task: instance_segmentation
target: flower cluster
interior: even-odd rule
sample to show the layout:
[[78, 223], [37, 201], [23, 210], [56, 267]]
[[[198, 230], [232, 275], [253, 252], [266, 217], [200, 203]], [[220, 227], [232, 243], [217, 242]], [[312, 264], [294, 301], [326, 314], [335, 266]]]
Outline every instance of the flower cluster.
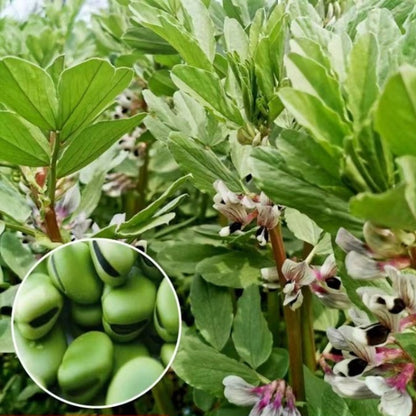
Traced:
[[302, 416], [296, 406], [296, 400], [291, 387], [283, 380], [275, 380], [268, 384], [257, 387], [248, 383], [239, 376], [231, 375], [224, 378], [223, 383], [225, 387], [224, 394], [229, 402], [239, 406], [253, 406], [249, 416]]
[[[409, 416], [412, 412], [412, 400], [407, 388], [415, 386], [415, 366], [408, 354], [397, 341], [398, 334], [406, 332], [413, 335], [416, 343], [416, 273], [409, 270], [398, 270], [408, 267], [411, 263], [408, 245], [414, 242], [413, 234], [380, 229], [367, 222], [364, 228], [365, 244], [343, 229], [339, 230], [336, 241], [347, 252], [346, 261], [347, 270], [352, 278], [359, 278], [367, 280], [373, 278], [381, 281], [378, 286], [362, 286], [357, 289], [357, 294], [375, 319], [370, 319], [365, 311], [353, 308], [348, 311], [354, 325], [344, 325], [336, 329], [331, 327], [327, 332], [332, 349], [330, 353], [323, 354], [321, 364], [325, 372], [325, 379], [339, 396], [362, 399], [380, 397], [379, 411], [388, 416]], [[333, 369], [328, 365], [327, 360], [335, 362]]]
[[283, 208], [279, 205], [275, 205], [263, 192], [258, 195], [250, 195], [238, 194], [230, 190], [223, 181], [219, 180], [214, 182], [214, 187], [217, 193], [214, 197], [214, 208], [230, 220], [230, 224], [220, 230], [220, 235], [224, 237], [234, 233], [239, 233], [249, 225], [252, 221], [256, 220], [258, 228], [256, 233], [256, 237], [260, 245], [265, 246], [269, 240], [269, 231], [278, 225]]
[[[310, 290], [316, 295], [325, 306], [338, 309], [346, 309], [351, 307], [351, 302], [343, 286], [340, 278], [336, 276], [337, 268], [334, 256], [331, 255], [327, 257], [322, 266], [310, 266], [306, 260], [301, 262], [296, 262], [290, 259], [286, 259], [282, 268], [282, 272], [287, 282], [283, 288], [283, 293], [285, 294], [284, 305], [288, 305], [291, 309], [295, 310], [301, 306], [303, 300], [302, 287], [309, 286]], [[276, 268], [266, 268], [261, 270], [262, 277], [265, 282], [265, 286], [269, 288], [274, 288], [273, 284], [278, 281], [278, 276]]]

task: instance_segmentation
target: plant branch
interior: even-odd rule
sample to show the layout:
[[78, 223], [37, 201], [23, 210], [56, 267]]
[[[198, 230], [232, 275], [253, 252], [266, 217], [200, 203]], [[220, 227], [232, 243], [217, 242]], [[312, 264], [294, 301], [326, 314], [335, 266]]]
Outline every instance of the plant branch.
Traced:
[[11, 223], [3, 220], [0, 221], [5, 225], [6, 228], [16, 231], [19, 231], [27, 235], [34, 237], [37, 235], [37, 231], [35, 229], [18, 224]]
[[55, 198], [57, 178], [56, 169], [57, 162], [59, 154], [59, 132], [51, 131], [50, 134], [50, 145], [52, 150], [52, 154], [50, 167], [48, 181], [48, 187], [49, 205], [45, 211], [45, 227], [48, 235], [52, 242], [63, 242], [59, 227], [57, 221], [55, 210]]
[[[303, 370], [302, 339], [299, 312], [291, 310], [287, 305], [283, 309], [286, 325], [286, 329], [288, 340], [288, 347], [290, 362], [290, 381], [297, 399], [302, 402], [305, 398], [305, 392]], [[270, 236], [273, 254], [275, 260], [281, 288], [285, 287], [286, 280], [282, 272], [282, 268], [283, 264], [286, 259], [286, 255], [280, 225], [270, 231]]]

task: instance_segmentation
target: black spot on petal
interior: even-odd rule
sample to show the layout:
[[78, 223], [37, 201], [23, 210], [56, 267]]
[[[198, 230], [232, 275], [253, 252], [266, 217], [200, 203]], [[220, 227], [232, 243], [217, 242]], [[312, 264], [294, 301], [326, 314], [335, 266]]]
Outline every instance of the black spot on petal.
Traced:
[[388, 311], [393, 314], [397, 314], [401, 312], [405, 309], [406, 306], [404, 301], [403, 300], [399, 298], [395, 298], [394, 301], [394, 306]]
[[382, 297], [378, 297], [376, 301], [377, 303], [382, 305], [386, 305], [386, 302]]
[[366, 361], [360, 358], [355, 358], [348, 363], [348, 376], [356, 376], [362, 374], [368, 364]]
[[231, 226], [229, 226], [230, 234], [231, 234], [239, 230], [241, 230], [242, 226], [243, 225], [239, 222], [235, 222], [229, 225]]
[[335, 277], [330, 277], [324, 281], [326, 282], [326, 283], [328, 287], [332, 289], [339, 290], [341, 286], [341, 281], [339, 278]]
[[386, 341], [390, 333], [390, 329], [379, 323], [370, 326], [366, 328], [366, 332], [367, 344], [370, 346], [374, 346], [382, 344]]

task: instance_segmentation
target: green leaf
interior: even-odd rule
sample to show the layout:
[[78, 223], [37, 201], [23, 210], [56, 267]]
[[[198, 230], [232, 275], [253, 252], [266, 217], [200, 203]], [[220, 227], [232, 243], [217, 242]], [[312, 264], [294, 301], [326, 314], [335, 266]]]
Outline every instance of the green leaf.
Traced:
[[223, 393], [224, 387], [222, 382], [225, 377], [231, 375], [235, 375], [241, 377], [249, 383], [256, 385], [259, 381], [256, 373], [245, 365], [217, 351], [213, 348], [205, 344], [194, 335], [184, 334], [181, 339], [179, 350], [173, 363], [173, 368], [176, 374], [188, 384], [194, 387], [205, 391], [217, 397], [223, 397]]
[[143, 1], [139, 3], [131, 4], [130, 9], [133, 14], [133, 20], [139, 24], [151, 30], [170, 44], [188, 64], [209, 70], [212, 69], [212, 62], [211, 57], [206, 55], [204, 49], [208, 51], [211, 47], [206, 45], [201, 45], [198, 41], [197, 36], [191, 32], [181, 24], [170, 14], [159, 8], [152, 7], [151, 1], [147, 0], [147, 2]]
[[326, 332], [327, 329], [331, 327], [336, 327], [339, 320], [340, 315], [339, 310], [329, 308], [322, 304], [317, 297], [313, 296], [313, 313], [314, 319], [313, 326], [314, 330], [319, 331]]
[[25, 222], [27, 218], [31, 215], [31, 209], [28, 205], [26, 200], [10, 182], [4, 177], [0, 177], [0, 213], [4, 214], [11, 218], [12, 218], [21, 223]]
[[416, 346], [415, 341], [416, 337], [416, 333], [412, 332], [407, 332], [409, 333], [404, 333], [396, 334], [395, 337], [396, 340], [404, 350], [410, 356], [414, 363], [416, 363]]
[[207, 149], [196, 143], [193, 139], [184, 137], [179, 134], [172, 133], [169, 138], [169, 149], [182, 170], [188, 173], [191, 173], [196, 186], [200, 190], [212, 194], [214, 191], [213, 185], [216, 180], [220, 179], [225, 182], [232, 191], [237, 192], [242, 190], [242, 186], [235, 173], [230, 171], [221, 161], [215, 153], [211, 149]]
[[0, 352], [3, 353], [13, 353], [15, 352], [11, 331], [11, 318], [6, 316], [0, 318]]
[[321, 228], [317, 226], [315, 222], [313, 221], [307, 216], [292, 208], [287, 208], [285, 211], [285, 219], [287, 226], [292, 233], [300, 240], [308, 243], [314, 246], [318, 244], [322, 230]]
[[169, 187], [159, 198], [150, 204], [145, 208], [135, 215], [128, 221], [120, 225], [117, 231], [121, 235], [127, 235], [135, 232], [135, 230], [141, 227], [147, 223], [162, 207], [170, 197], [174, 195], [182, 186], [189, 178], [189, 174], [177, 180], [172, 184]]
[[348, 106], [353, 116], [354, 122], [358, 127], [367, 119], [371, 117], [371, 112], [379, 93], [377, 78], [377, 63], [379, 54], [377, 40], [371, 33], [360, 37], [355, 42], [351, 51], [347, 68], [347, 78], [345, 82], [345, 86], [348, 97]]
[[224, 38], [226, 46], [226, 50], [231, 53], [236, 52], [242, 61], [247, 60], [249, 51], [248, 50], [249, 42], [248, 37], [246, 33], [243, 28], [237, 20], [226, 17], [224, 21]]
[[159, 70], [154, 72], [148, 80], [147, 80], [149, 88], [155, 95], [160, 96], [171, 96], [176, 92], [176, 88], [172, 81], [170, 77], [170, 70]]
[[404, 66], [400, 68], [399, 72], [389, 79], [380, 98], [376, 112], [376, 127], [380, 134], [388, 143], [392, 151], [397, 155], [416, 155], [416, 141], [414, 133], [416, 130], [416, 67]]
[[155, 33], [151, 30], [147, 28], [139, 26], [133, 26], [135, 27], [130, 27], [122, 37], [121, 39], [129, 46], [137, 51], [146, 54], [150, 54], [155, 55], [164, 54], [171, 55], [176, 53], [176, 50], [166, 41], [161, 37]]
[[64, 71], [65, 67], [65, 55], [58, 55], [53, 61], [46, 69], [46, 70], [52, 79], [55, 85], [58, 85], [60, 74]]
[[0, 60], [0, 102], [36, 126], [44, 130], [55, 130], [56, 126], [56, 114], [58, 106], [54, 84], [47, 72], [34, 64], [19, 58], [13, 57], [6, 57]]
[[285, 377], [289, 368], [289, 354], [287, 350], [283, 348], [273, 348], [270, 356], [265, 363], [260, 366], [257, 370], [257, 372], [271, 380], [282, 379]]
[[0, 253], [1, 257], [6, 264], [20, 279], [24, 278], [36, 261], [34, 256], [29, 249], [25, 248], [22, 244], [20, 240], [15, 234], [9, 232], [5, 232], [1, 237], [0, 242]]
[[238, 301], [237, 312], [234, 320], [232, 338], [236, 349], [241, 358], [253, 368], [256, 369], [268, 359], [272, 351], [273, 337], [270, 331], [266, 320], [263, 315], [261, 308], [261, 300], [258, 285], [251, 285], [244, 290], [243, 294]]
[[191, 288], [190, 297], [192, 313], [195, 319], [195, 324], [201, 334], [209, 344], [219, 351], [223, 349], [229, 338], [233, 320], [233, 307], [230, 293], [228, 289], [210, 284], [196, 274], [193, 279]]
[[310, 94], [290, 88], [281, 88], [278, 94], [280, 98], [290, 113], [292, 113], [298, 123], [307, 129], [315, 136], [317, 140], [328, 142], [342, 147], [344, 138], [351, 133], [349, 127], [340, 117], [337, 113], [326, 105], [318, 98]]
[[145, 117], [146, 113], [140, 113], [130, 118], [124, 119], [99, 122], [87, 127], [69, 141], [67, 146], [58, 161], [57, 168], [58, 177], [66, 176], [79, 170], [93, 161], [113, 145], [120, 137], [129, 132], [135, 127], [139, 125]]
[[336, 233], [340, 227], [344, 227], [354, 232], [360, 233], [362, 230], [362, 222], [354, 217], [350, 214], [347, 200], [339, 197], [327, 190], [321, 188], [312, 183], [308, 182], [295, 173], [285, 164], [277, 150], [269, 148], [270, 149], [256, 148], [252, 154], [252, 171], [255, 181], [259, 188], [265, 192], [274, 202], [296, 209], [309, 217], [320, 227], [326, 231], [332, 233]]
[[294, 89], [310, 94], [321, 100], [324, 104], [335, 112], [343, 119], [345, 114], [345, 105], [342, 97], [339, 83], [328, 71], [322, 64], [308, 57], [303, 56], [296, 53], [289, 53], [286, 66], [288, 75], [292, 83]]
[[94, 58], [81, 63], [70, 68], [64, 71], [61, 75], [58, 88], [60, 99], [59, 120], [58, 127], [60, 131], [61, 140], [65, 140], [77, 134], [90, 123], [105, 109], [113, 102], [117, 95], [121, 93], [131, 82], [133, 75], [133, 71], [127, 68], [115, 68], [107, 61], [100, 59]]
[[215, 73], [192, 66], [186, 65], [176, 65], [172, 71], [172, 80], [179, 88], [195, 98], [209, 108], [217, 112], [222, 116], [238, 125], [243, 125], [244, 121], [242, 115], [237, 107], [227, 96], [220, 79]]
[[42, 132], [36, 127], [17, 115], [7, 111], [0, 111], [0, 159], [7, 161], [13, 164], [17, 164], [27, 166], [45, 166], [49, 165], [50, 150], [48, 142]]
[[217, 255], [206, 259], [202, 261], [197, 265], [196, 270], [205, 280], [216, 285], [237, 288], [244, 288], [249, 286], [258, 282], [260, 277], [260, 268], [264, 267], [271, 266], [272, 262], [263, 257], [256, 251], [247, 251], [241, 252], [235, 251], [225, 254]]
[[157, 253], [158, 262], [162, 264], [164, 268], [168, 269], [169, 273], [175, 275], [178, 273], [194, 274], [197, 264], [206, 258], [223, 253], [226, 249], [221, 247], [217, 247], [207, 244], [200, 244], [184, 242], [175, 242], [169, 246], [165, 246], [162, 250]]
[[379, 225], [390, 228], [407, 229], [416, 229], [416, 157], [412, 156], [403, 156], [396, 160], [400, 168], [402, 182], [394, 188], [382, 193], [377, 194], [367, 193], [362, 193], [353, 198], [350, 203], [351, 212], [355, 215], [366, 220], [369, 220]]

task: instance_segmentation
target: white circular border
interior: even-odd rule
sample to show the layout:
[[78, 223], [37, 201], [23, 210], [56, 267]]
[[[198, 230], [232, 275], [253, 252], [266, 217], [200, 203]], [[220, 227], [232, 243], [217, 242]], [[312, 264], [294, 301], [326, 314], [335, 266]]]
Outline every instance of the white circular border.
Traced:
[[39, 383], [28, 370], [20, 358], [15, 337], [15, 327], [14, 320], [15, 310], [12, 306], [11, 323], [11, 330], [14, 349], [19, 361], [30, 378], [45, 392], [56, 399], [69, 405], [81, 408], [94, 409], [104, 409], [123, 405], [130, 402], [138, 399], [150, 391], [153, 387], [159, 383], [171, 367], [174, 360], [177, 354], [182, 334], [182, 315], [179, 300], [175, 289], [170, 279], [166, 273], [156, 261], [146, 253], [131, 245], [124, 242], [108, 238], [84, 238], [64, 244], [52, 250], [36, 262], [27, 273], [23, 279], [17, 291], [13, 305], [14, 306], [15, 300], [18, 298], [20, 290], [28, 277], [39, 264], [44, 261], [55, 252], [69, 245], [76, 244], [82, 242], [87, 242], [93, 240], [100, 241], [111, 241], [117, 244], [121, 244], [130, 248], [136, 251], [148, 260], [161, 272], [162, 276], [168, 280], [171, 289], [174, 294], [175, 299], [179, 314], [179, 326], [178, 335], [175, 348], [171, 359], [163, 372], [154, 383], [137, 395], [125, 401], [109, 405], [95, 406], [82, 404], [69, 401], [53, 393]]

